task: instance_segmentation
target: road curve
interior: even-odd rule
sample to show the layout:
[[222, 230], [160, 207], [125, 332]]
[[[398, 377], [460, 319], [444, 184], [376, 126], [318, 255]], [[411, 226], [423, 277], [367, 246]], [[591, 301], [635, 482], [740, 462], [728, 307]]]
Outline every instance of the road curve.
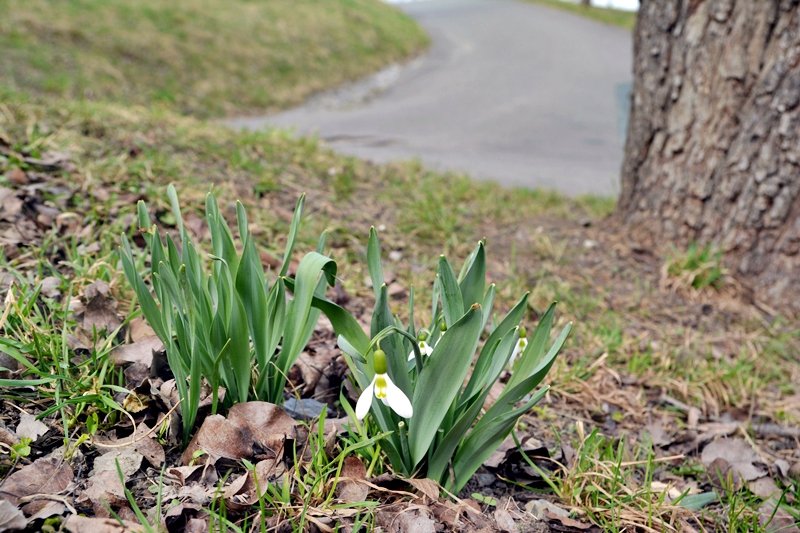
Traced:
[[313, 98], [303, 106], [268, 117], [230, 119], [227, 124], [240, 128], [289, 127], [302, 134], [316, 134], [338, 151], [379, 162], [417, 157], [430, 168], [467, 172], [477, 178], [495, 180], [505, 185], [554, 189], [572, 195], [587, 194], [614, 195], [618, 194], [631, 66], [631, 34], [626, 30], [601, 24], [554, 9], [512, 0], [425, 0], [401, 5], [428, 31], [433, 41], [430, 51], [407, 65], [394, 67], [353, 86]]

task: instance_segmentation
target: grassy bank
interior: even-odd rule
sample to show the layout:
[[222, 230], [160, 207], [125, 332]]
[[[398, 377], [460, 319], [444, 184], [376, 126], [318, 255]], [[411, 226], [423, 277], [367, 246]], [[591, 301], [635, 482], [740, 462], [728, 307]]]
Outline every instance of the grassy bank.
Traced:
[[[378, 225], [390, 262], [394, 307], [402, 313], [410, 286], [417, 287], [417, 300], [429, 298], [430, 272], [441, 251], [459, 261], [481, 237], [487, 240], [489, 277], [498, 284], [498, 306], [505, 309], [523, 290], [532, 289], [526, 320], [533, 322], [551, 300], [560, 300], [560, 322], [574, 321], [577, 328], [550, 379], [552, 391], [519, 430], [554, 447], [569, 443], [579, 453], [550, 487], [577, 518], [599, 524], [608, 532], [641, 525], [665, 531], [686, 524], [749, 530], [758, 523], [761, 500], [740, 485], [714, 485], [690, 436], [716, 431], [747, 431], [767, 460], [797, 461], [796, 449], [786, 445], [800, 416], [796, 386], [800, 379], [791, 358], [800, 341], [796, 327], [776, 316], [766, 319], [759, 310], [743, 302], [723, 274], [716, 289], [694, 290], [686, 266], [666, 269], [654, 258], [642, 255], [605, 219], [614, 203], [596, 198], [570, 199], [542, 192], [506, 189], [459, 175], [441, 175], [412, 163], [379, 167], [332, 153], [312, 139], [293, 139], [279, 132], [237, 133], [165, 111], [149, 111], [143, 107], [62, 101], [51, 105], [7, 103], [0, 120], [0, 186], [20, 202], [1, 216], [3, 287], [13, 286], [5, 301], [2, 336], [4, 346], [22, 350], [45, 375], [61, 374], [59, 390], [5, 392], [3, 399], [31, 410], [56, 409], [47, 421], [76, 438], [110, 430], [120, 419], [97, 391], [126, 384], [119, 373], [109, 371], [111, 349], [123, 340], [115, 336], [92, 338], [70, 307], [98, 279], [109, 286], [115, 314], [124, 320], [137, 310], [116, 256], [120, 233], [135, 234], [134, 201], [145, 198], [163, 227], [174, 226], [163, 191], [167, 182], [176, 184], [197, 241], [208, 242], [199, 218], [205, 193], [211, 185], [231, 218], [234, 198], [244, 200], [261, 247], [279, 256], [294, 200], [307, 191], [307, 217], [298, 250], [311, 250], [320, 231], [329, 230], [327, 250], [340, 264], [339, 283], [351, 310], [368, 309], [371, 291], [365, 282], [365, 238], [371, 225]], [[665, 487], [703, 492], [707, 507], [699, 514], [665, 500]], [[52, 356], [83, 361], [78, 367], [62, 367]], [[58, 404], [58, 396], [83, 399], [81, 404]], [[11, 472], [20, 458], [0, 464], [4, 472]], [[287, 505], [307, 509], [295, 493]], [[797, 487], [782, 485], [794, 499]], [[87, 413], [97, 417], [89, 430]]]
[[526, 0], [530, 2], [566, 11], [600, 22], [633, 30], [636, 20], [636, 13], [623, 10], [590, 6], [585, 6], [575, 3], [559, 0]]
[[298, 103], [312, 93], [360, 77], [392, 61], [405, 59], [425, 46], [427, 37], [411, 19], [379, 0], [331, 0], [321, 5], [317, 0], [277, 0], [266, 2], [206, 0], [161, 1], [85, 0], [58, 3], [45, 0], [0, 0], [0, 84], [20, 92], [43, 97], [117, 101], [127, 104], [163, 103], [179, 111], [203, 117], [268, 111]]

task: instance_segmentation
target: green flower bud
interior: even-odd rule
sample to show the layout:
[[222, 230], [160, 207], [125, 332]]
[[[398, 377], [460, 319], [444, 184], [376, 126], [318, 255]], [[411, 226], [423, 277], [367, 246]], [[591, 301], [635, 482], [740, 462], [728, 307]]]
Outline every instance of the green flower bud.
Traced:
[[376, 349], [373, 355], [373, 364], [374, 370], [376, 374], [387, 374], [387, 368], [386, 355], [384, 351], [380, 349]]
[[519, 326], [518, 331], [519, 337], [522, 338], [526, 338], [527, 334], [526, 329], [524, 326]]
[[439, 328], [441, 332], [445, 332], [447, 329], [447, 325], [444, 319], [441, 319], [439, 323]]
[[422, 329], [418, 332], [417, 339], [420, 342], [427, 341], [428, 337], [429, 339], [429, 334], [427, 330], [423, 329]]

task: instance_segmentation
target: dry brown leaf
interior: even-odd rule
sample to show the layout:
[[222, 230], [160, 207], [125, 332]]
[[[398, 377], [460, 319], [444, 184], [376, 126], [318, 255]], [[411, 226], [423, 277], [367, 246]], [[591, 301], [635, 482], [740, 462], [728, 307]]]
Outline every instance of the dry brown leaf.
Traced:
[[557, 516], [568, 517], [569, 513], [567, 510], [560, 507], [547, 500], [541, 499], [536, 500], [531, 500], [525, 504], [525, 510], [538, 520], [546, 520], [550, 514], [550, 516]]
[[579, 521], [568, 517], [556, 515], [546, 511], [546, 518], [549, 520], [558, 522], [562, 525], [566, 527], [578, 530], [586, 530], [592, 528], [592, 524]]
[[71, 533], [119, 533], [138, 532], [143, 531], [143, 527], [133, 522], [125, 521], [121, 524], [115, 519], [108, 518], [86, 517], [73, 515], [68, 518], [64, 524], [65, 529]]
[[36, 419], [36, 416], [25, 412], [21, 413], [21, 414], [19, 423], [15, 431], [17, 436], [21, 438], [28, 438], [35, 442], [38, 438], [46, 433], [49, 429], [47, 425]]
[[237, 510], [242, 510], [254, 504], [264, 495], [268, 488], [271, 479], [275, 477], [276, 473], [276, 467], [283, 464], [272, 459], [261, 461], [256, 464], [253, 471], [249, 471], [235, 480], [226, 487], [224, 492], [224, 496], [230, 509]]
[[[725, 461], [736, 474], [746, 481], [751, 481], [767, 474], [766, 470], [755, 465], [754, 463], [760, 462], [758, 455], [744, 439], [734, 438], [722, 438], [709, 443], [704, 449], [701, 455], [701, 460], [708, 468], [717, 460]], [[725, 470], [724, 466], [717, 462], [716, 467]]]
[[94, 463], [93, 476], [105, 471], [111, 471], [117, 474], [117, 462], [125, 480], [136, 473], [141, 467], [143, 456], [131, 447], [123, 447], [108, 451], [95, 458]]
[[440, 485], [434, 480], [426, 478], [422, 479], [415, 478], [411, 478], [406, 481], [431, 501], [438, 501], [440, 492]]
[[48, 500], [36, 500], [29, 503], [23, 507], [23, 512], [29, 516], [28, 522], [32, 523], [37, 520], [42, 520], [50, 517], [63, 515], [68, 509], [66, 505], [60, 501]]
[[110, 357], [112, 362], [117, 365], [122, 365], [132, 363], [138, 363], [146, 365], [149, 369], [153, 360], [153, 353], [164, 350], [164, 345], [158, 337], [154, 335], [139, 340], [129, 344], [119, 346], [112, 350]]
[[494, 512], [493, 516], [498, 530], [510, 533], [515, 533], [519, 531], [518, 527], [510, 513], [504, 509], [498, 509]]
[[0, 531], [5, 531], [25, 528], [28, 522], [24, 515], [15, 505], [4, 499], [0, 499]]
[[[113, 438], [106, 439], [96, 438], [94, 442], [96, 446], [100, 449], [101, 453], [113, 450], [120, 452], [127, 450], [135, 452], [143, 457], [147, 460], [149, 464], [157, 468], [161, 466], [165, 460], [165, 453], [163, 447], [156, 441], [154, 432], [145, 424], [138, 424], [135, 433], [127, 437], [121, 439]], [[97, 468], [97, 462], [94, 467]]]
[[352, 503], [365, 501], [369, 493], [369, 486], [364, 483], [366, 476], [366, 468], [362, 462], [356, 456], [347, 456], [344, 461], [336, 492], [339, 499], [346, 503]]
[[154, 330], [151, 328], [143, 317], [139, 316], [130, 321], [128, 328], [128, 334], [131, 341], [135, 343], [148, 337], [156, 336]]
[[76, 500], [80, 504], [90, 504], [96, 516], [105, 517], [109, 517], [108, 507], [117, 508], [126, 504], [127, 500], [124, 491], [124, 487], [116, 471], [104, 470], [89, 477], [86, 487]]
[[748, 489], [755, 495], [765, 500], [775, 496], [780, 496], [781, 492], [782, 492], [773, 479], [769, 477], [762, 477], [748, 483]]
[[43, 457], [13, 473], [0, 485], [0, 496], [16, 506], [19, 502], [19, 498], [35, 494], [57, 494], [66, 489], [69, 484], [73, 479], [73, 471], [69, 464], [56, 458]]
[[83, 298], [84, 304], [83, 316], [81, 318], [81, 326], [85, 331], [90, 332], [94, 330], [100, 331], [105, 330], [111, 332], [121, 325], [121, 320], [117, 314], [117, 303], [110, 294], [110, 288], [106, 282], [99, 280], [87, 286], [84, 290]]
[[231, 422], [221, 415], [209, 415], [204, 421], [201, 427], [194, 436], [180, 458], [185, 465], [190, 465], [194, 459], [197, 452], [204, 452], [212, 464], [221, 457], [236, 460], [252, 456], [252, 440], [249, 435], [244, 435], [242, 429]]
[[390, 508], [379, 511], [376, 515], [376, 519], [377, 525], [381, 526], [385, 531], [392, 533], [435, 533], [436, 529], [436, 524], [427, 513], [428, 509], [420, 506], [410, 506], [399, 509], [395, 508]]
[[791, 514], [781, 507], [776, 508], [777, 500], [771, 499], [764, 502], [759, 509], [759, 523], [763, 526], [766, 533], [800, 533], [800, 530]]

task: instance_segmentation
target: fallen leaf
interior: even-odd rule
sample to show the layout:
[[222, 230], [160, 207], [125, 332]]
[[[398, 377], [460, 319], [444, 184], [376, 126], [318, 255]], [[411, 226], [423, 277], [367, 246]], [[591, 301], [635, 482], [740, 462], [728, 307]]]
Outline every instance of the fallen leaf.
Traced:
[[5, 531], [17, 529], [22, 529], [26, 527], [28, 522], [24, 515], [15, 505], [4, 499], [0, 499], [0, 531]]
[[435, 533], [436, 529], [436, 524], [426, 512], [426, 509], [417, 507], [408, 507], [397, 510], [393, 508], [387, 510], [379, 511], [376, 515], [376, 519], [377, 525], [381, 526], [385, 531], [392, 533]]
[[164, 350], [164, 346], [160, 339], [156, 336], [149, 336], [129, 344], [119, 346], [112, 350], [110, 357], [111, 361], [117, 365], [122, 365], [132, 363], [138, 363], [146, 365], [149, 368], [152, 364], [154, 352], [158, 352]]
[[229, 422], [249, 432], [254, 444], [268, 452], [272, 452], [272, 457], [282, 452], [284, 440], [293, 436], [296, 423], [280, 406], [266, 402], [245, 402], [233, 405], [227, 414]]
[[344, 460], [338, 484], [336, 490], [337, 497], [345, 503], [352, 503], [365, 501], [369, 493], [369, 486], [364, 482], [366, 478], [366, 468], [362, 462], [356, 456], [347, 456]]
[[73, 515], [68, 518], [64, 524], [65, 529], [71, 533], [125, 533], [144, 530], [141, 526], [133, 522], [125, 521], [121, 524], [115, 519], [108, 518], [86, 517], [77, 515]]
[[504, 509], [497, 509], [493, 516], [498, 530], [510, 533], [515, 533], [519, 531], [518, 527], [510, 513]]
[[73, 479], [73, 471], [69, 464], [59, 459], [48, 457], [43, 457], [13, 473], [0, 485], [0, 496], [14, 505], [18, 504], [20, 498], [36, 494], [57, 494], [66, 489], [69, 484]]
[[[744, 439], [734, 438], [722, 438], [709, 443], [703, 450], [701, 457], [701, 462], [709, 468], [716, 460], [725, 461], [736, 474], [746, 481], [754, 480], [767, 474], [765, 469], [758, 467], [753, 463], [760, 462], [758, 455]], [[716, 467], [725, 471], [724, 466], [717, 462]]]
[[251, 456], [253, 452], [253, 441], [251, 435], [245, 435], [243, 429], [231, 422], [221, 415], [208, 415], [192, 439], [181, 457], [182, 463], [189, 466], [195, 458], [196, 452], [202, 451], [209, 457], [211, 464], [220, 458], [237, 460]]
[[431, 501], [438, 501], [440, 492], [440, 486], [435, 480], [424, 478], [425, 479], [411, 478], [406, 481]]
[[125, 496], [124, 487], [116, 471], [104, 470], [89, 477], [86, 487], [76, 500], [80, 504], [90, 504], [94, 512], [97, 516], [106, 517], [110, 516], [109, 512], [109, 508], [118, 508], [126, 504], [127, 500]]
[[15, 431], [16, 435], [21, 438], [28, 438], [33, 442], [46, 433], [49, 429], [47, 425], [36, 419], [36, 416], [28, 413], [23, 412], [20, 417], [20, 420]]
[[781, 492], [782, 492], [773, 479], [769, 477], [762, 477], [748, 483], [748, 489], [755, 495], [765, 500], [775, 496], [780, 496]]
[[797, 525], [793, 516], [781, 506], [778, 506], [778, 500], [771, 499], [764, 502], [759, 508], [759, 521], [766, 533], [800, 533], [800, 529]]
[[105, 471], [111, 471], [117, 474], [117, 462], [125, 480], [133, 475], [140, 469], [144, 456], [128, 446], [120, 449], [115, 449], [102, 454], [94, 460], [93, 476]]
[[[116, 438], [110, 438], [106, 439], [98, 437], [94, 441], [95, 445], [103, 452], [112, 449], [118, 452], [129, 450], [144, 457], [151, 466], [158, 468], [165, 462], [165, 453], [163, 447], [155, 440], [153, 431], [144, 423], [136, 425], [136, 431], [131, 435], [122, 439]], [[97, 462], [95, 462], [95, 468], [97, 468]]]
[[546, 515], [549, 520], [559, 522], [563, 526], [574, 529], [579, 530], [587, 530], [592, 528], [592, 524], [583, 522], [567, 517], [552, 514], [547, 511]]
[[60, 289], [61, 281], [58, 277], [50, 276], [45, 278], [41, 281], [40, 288], [40, 293], [46, 297], [55, 299], [60, 297], [61, 295]]
[[237, 510], [243, 510], [255, 504], [266, 492], [272, 479], [276, 476], [276, 468], [279, 464], [274, 459], [261, 461], [256, 464], [253, 470], [246, 473], [235, 480], [226, 487], [223, 494], [230, 509]]
[[567, 517], [569, 516], [569, 512], [547, 500], [541, 499], [536, 500], [531, 500], [525, 504], [525, 510], [538, 520], [546, 520], [548, 516], [556, 516]]
[[44, 501], [38, 500], [29, 503], [23, 507], [24, 513], [29, 516], [28, 521], [30, 524], [38, 520], [43, 520], [50, 517], [63, 515], [67, 510], [66, 505], [60, 501], [48, 500]]
[[81, 326], [85, 331], [90, 332], [94, 330], [101, 331], [105, 330], [111, 332], [121, 325], [121, 321], [116, 311], [117, 303], [110, 294], [110, 288], [106, 282], [99, 280], [87, 286], [84, 290], [83, 296], [84, 306], [83, 315], [81, 318]]

